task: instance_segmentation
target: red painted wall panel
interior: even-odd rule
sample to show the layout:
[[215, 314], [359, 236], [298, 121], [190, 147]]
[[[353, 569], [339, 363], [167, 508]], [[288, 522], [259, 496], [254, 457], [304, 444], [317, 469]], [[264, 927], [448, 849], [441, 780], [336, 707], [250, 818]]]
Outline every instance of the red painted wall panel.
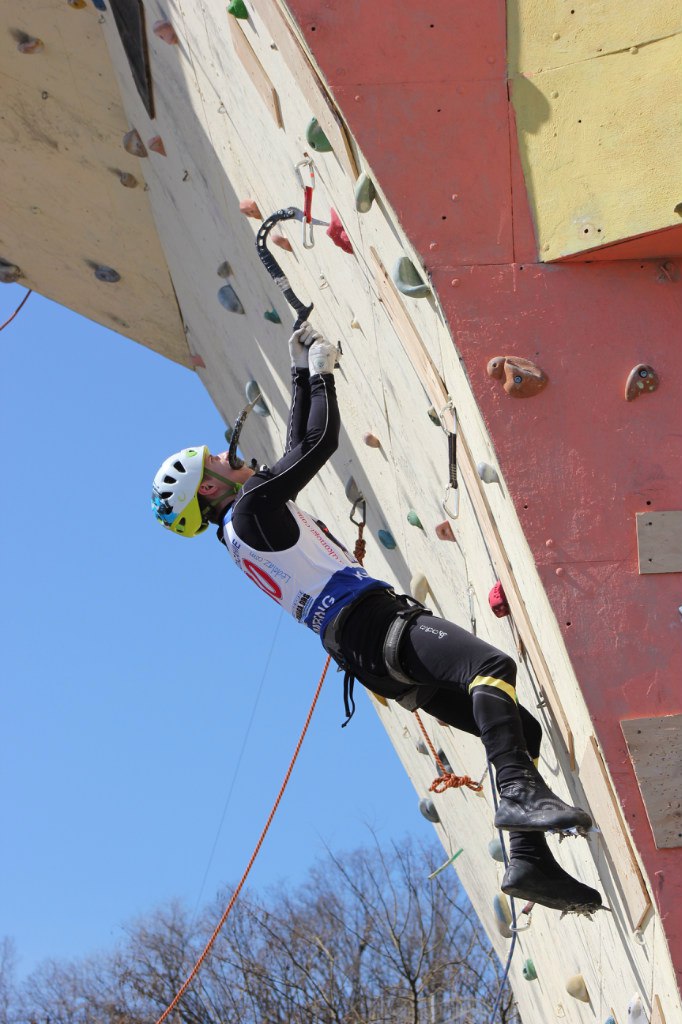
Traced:
[[[678, 977], [682, 974], [682, 850], [656, 850], [620, 728], [620, 719], [681, 712], [679, 653], [682, 633], [680, 574], [638, 575], [634, 513], [682, 508], [682, 409], [677, 382], [682, 378], [682, 266], [678, 259], [661, 275], [660, 260], [603, 261], [544, 265], [538, 262], [506, 82], [505, 5], [501, 0], [484, 0], [476, 5], [448, 0], [418, 5], [306, 0], [288, 2], [371, 169], [432, 276], [550, 600], [662, 914]], [[533, 399], [511, 399], [485, 372], [489, 358], [510, 353], [536, 361], [551, 378], [547, 389]], [[660, 390], [629, 403], [624, 400], [625, 377], [638, 362], [652, 363], [661, 378]]]

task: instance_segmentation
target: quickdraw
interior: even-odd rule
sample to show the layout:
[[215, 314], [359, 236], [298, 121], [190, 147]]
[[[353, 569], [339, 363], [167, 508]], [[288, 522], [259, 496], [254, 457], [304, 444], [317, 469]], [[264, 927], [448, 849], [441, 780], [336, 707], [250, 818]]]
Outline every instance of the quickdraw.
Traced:
[[[440, 423], [448, 438], [448, 483], [442, 503], [443, 510], [450, 519], [456, 519], [459, 514], [459, 490], [458, 486], [456, 454], [457, 450], [457, 414], [451, 399], [439, 414]], [[449, 430], [445, 424], [444, 414], [447, 410], [452, 411], [453, 421], [453, 430]], [[448, 507], [450, 502], [453, 507]]]

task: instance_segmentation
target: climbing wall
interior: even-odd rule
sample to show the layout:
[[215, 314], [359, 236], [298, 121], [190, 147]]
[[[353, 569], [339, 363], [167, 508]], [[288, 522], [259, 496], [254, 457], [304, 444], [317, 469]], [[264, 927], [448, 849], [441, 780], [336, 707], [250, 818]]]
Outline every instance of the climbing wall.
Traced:
[[[473, 16], [467, 5], [373, 5], [247, 0], [247, 9], [215, 2], [118, 4], [118, 25], [107, 4], [25, 3], [18, 28], [4, 11], [5, 41], [33, 99], [49, 75], [59, 90], [68, 79], [68, 62], [85, 38], [101, 49], [82, 81], [115, 72], [120, 98], [108, 77], [106, 109], [117, 110], [109, 138], [117, 151], [93, 160], [81, 193], [93, 202], [104, 182], [116, 184], [117, 213], [92, 234], [87, 259], [102, 259], [121, 279], [93, 282], [81, 265], [89, 220], [73, 207], [72, 226], [46, 215], [39, 235], [30, 225], [31, 186], [16, 205], [17, 231], [2, 238], [4, 259], [34, 287], [99, 319], [91, 298], [106, 287], [108, 309], [123, 317], [134, 256], [113, 239], [139, 228], [171, 284], [174, 328], [183, 327], [186, 362], [194, 366], [229, 428], [256, 380], [267, 405], [249, 418], [241, 439], [245, 452], [267, 463], [281, 451], [288, 405], [290, 308], [257, 259], [254, 241], [261, 219], [282, 206], [302, 207], [314, 160], [313, 218], [338, 225], [330, 238], [323, 223], [313, 227], [314, 247], [298, 221], [283, 221], [279, 245], [271, 245], [299, 298], [314, 303], [313, 323], [344, 347], [338, 385], [344, 424], [339, 452], [304, 497], [307, 508], [335, 523], [354, 482], [367, 500], [367, 569], [425, 597], [431, 607], [519, 657], [521, 701], [538, 711], [546, 733], [541, 770], [562, 797], [590, 805], [602, 835], [564, 842], [556, 853], [563, 866], [603, 892], [612, 913], [563, 921], [543, 907], [523, 916], [510, 975], [525, 1023], [682, 1019], [670, 950], [680, 967], [679, 853], [674, 814], [661, 831], [657, 806], [645, 804], [651, 770], [652, 719], [680, 711], [674, 652], [680, 629], [674, 562], [675, 521], [653, 517], [676, 509], [673, 387], [665, 386], [682, 367], [671, 329], [679, 315], [678, 266], [672, 259], [549, 265], [538, 256], [526, 178], [534, 156], [521, 152], [507, 86], [505, 5], [483, 0]], [[428, 795], [435, 770], [411, 715], [375, 701], [376, 710], [416, 788], [415, 810], [430, 816], [454, 865], [502, 959], [510, 942], [494, 841], [491, 790]], [[482, 778], [486, 766], [480, 742], [428, 720], [431, 737], [456, 772]], [[42, 250], [60, 247], [79, 284], [73, 296], [41, 262]], [[459, 517], [450, 519], [455, 493], [448, 491], [448, 438], [457, 417]], [[488, 605], [488, 592], [501, 579], [512, 614], [498, 619]], [[57, 145], [33, 137], [34, 157], [67, 147], [56, 120]], [[132, 174], [141, 188], [124, 189], [110, 167]], [[528, 20], [510, 6], [510, 24], [518, 37]], [[29, 53], [16, 49], [27, 37], [43, 43]], [[669, 572], [640, 573], [662, 560]], [[674, 778], [674, 756], [663, 780]], [[670, 746], [680, 742], [671, 722]]]

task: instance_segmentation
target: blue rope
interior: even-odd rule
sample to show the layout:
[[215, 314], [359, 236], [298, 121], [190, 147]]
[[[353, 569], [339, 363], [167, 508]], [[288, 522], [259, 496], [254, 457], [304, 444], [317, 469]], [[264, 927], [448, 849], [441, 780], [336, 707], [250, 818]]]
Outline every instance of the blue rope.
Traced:
[[[515, 905], [515, 901], [512, 896], [510, 901], [512, 920], [512, 940], [505, 968], [489, 1023], [494, 1024], [496, 1019], [502, 996], [509, 974], [517, 940], [517, 921]], [[491, 764], [488, 760], [488, 771], [495, 813], [498, 807], [497, 793]], [[505, 842], [502, 830], [497, 830], [502, 850], [505, 870], [508, 868], [509, 861]]]

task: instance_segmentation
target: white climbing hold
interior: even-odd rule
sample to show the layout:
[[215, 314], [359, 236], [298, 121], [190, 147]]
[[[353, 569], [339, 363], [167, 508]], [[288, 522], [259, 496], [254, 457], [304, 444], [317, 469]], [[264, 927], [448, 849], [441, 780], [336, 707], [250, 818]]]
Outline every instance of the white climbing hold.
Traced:
[[421, 754], [428, 754], [428, 748], [423, 738], [422, 737], [418, 737], [414, 740], [417, 751]]
[[499, 475], [493, 466], [484, 462], [479, 462], [477, 465], [477, 472], [481, 480], [485, 483], [499, 483]]
[[249, 380], [245, 386], [245, 393], [247, 402], [254, 403], [253, 407], [253, 411], [258, 415], [265, 417], [270, 416], [270, 410], [262, 395], [261, 390], [256, 380]]
[[627, 1015], [628, 1024], [646, 1024], [646, 1016], [644, 1012], [641, 996], [635, 993], [628, 1004]]
[[130, 154], [139, 158], [147, 157], [147, 150], [139, 134], [136, 129], [132, 129], [123, 136], [123, 148]]
[[582, 974], [577, 974], [568, 978], [565, 986], [568, 993], [577, 1000], [587, 1003], [589, 1003], [590, 999]]
[[433, 823], [440, 823], [440, 818], [438, 812], [432, 799], [425, 797], [420, 799], [419, 804], [419, 810], [425, 818]]
[[415, 599], [421, 603], [425, 602], [427, 596], [430, 592], [430, 588], [427, 577], [422, 572], [417, 572], [412, 577], [410, 581], [410, 593]]

